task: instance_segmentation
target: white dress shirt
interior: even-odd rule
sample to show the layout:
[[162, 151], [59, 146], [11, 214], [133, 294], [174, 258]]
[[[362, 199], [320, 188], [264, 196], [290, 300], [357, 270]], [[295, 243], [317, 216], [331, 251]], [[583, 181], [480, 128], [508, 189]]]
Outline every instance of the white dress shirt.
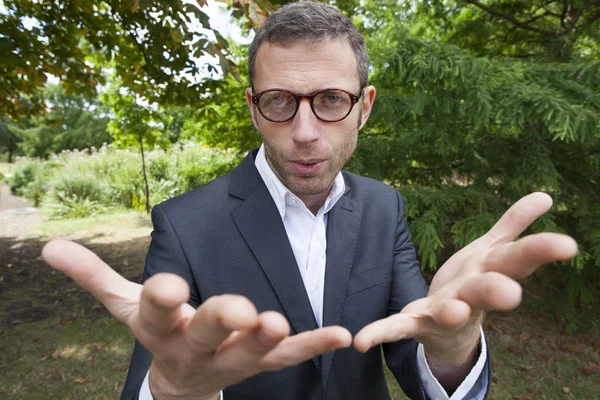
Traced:
[[[323, 301], [327, 245], [326, 232], [328, 213], [342, 196], [345, 190], [345, 183], [341, 172], [337, 174], [330, 192], [323, 206], [314, 215], [296, 195], [289, 191], [273, 172], [267, 162], [264, 153], [264, 145], [261, 145], [255, 160], [255, 165], [261, 177], [268, 189], [273, 199], [281, 217], [299, 269], [318, 326], [322, 328]], [[417, 351], [417, 363], [420, 377], [428, 396], [435, 400], [461, 400], [474, 386], [482, 372], [487, 357], [486, 348], [482, 345], [482, 351], [475, 366], [456, 391], [449, 397], [441, 385], [433, 375], [428, 365], [424, 352], [423, 346], [419, 343]], [[153, 400], [149, 386], [147, 374], [141, 388], [139, 400]], [[483, 398], [485, 391], [475, 398]], [[484, 343], [483, 331], [480, 342]], [[222, 391], [219, 399], [224, 400]]]

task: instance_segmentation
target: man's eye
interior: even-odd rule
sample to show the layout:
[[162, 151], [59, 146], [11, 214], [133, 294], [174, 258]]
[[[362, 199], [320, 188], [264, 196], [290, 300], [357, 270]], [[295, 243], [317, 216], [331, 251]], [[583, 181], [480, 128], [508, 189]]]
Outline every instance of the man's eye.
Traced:
[[278, 106], [284, 104], [285, 102], [285, 100], [283, 96], [276, 96], [278, 97], [273, 97], [271, 100], [271, 104], [274, 105]]
[[319, 95], [316, 99], [318, 105], [322, 107], [339, 107], [347, 103], [347, 100], [344, 94], [336, 91], [331, 91], [329, 92], [324, 92]]
[[336, 104], [340, 102], [341, 101], [341, 97], [339, 95], [333, 94], [327, 95], [326, 100], [326, 101], [331, 104]]

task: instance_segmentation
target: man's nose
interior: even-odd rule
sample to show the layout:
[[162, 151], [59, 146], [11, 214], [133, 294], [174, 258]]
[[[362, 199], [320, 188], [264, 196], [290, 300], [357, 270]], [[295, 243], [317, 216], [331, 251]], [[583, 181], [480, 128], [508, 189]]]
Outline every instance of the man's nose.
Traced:
[[319, 138], [319, 123], [320, 122], [311, 109], [309, 99], [302, 99], [297, 112], [293, 120], [293, 140], [302, 144], [309, 144]]

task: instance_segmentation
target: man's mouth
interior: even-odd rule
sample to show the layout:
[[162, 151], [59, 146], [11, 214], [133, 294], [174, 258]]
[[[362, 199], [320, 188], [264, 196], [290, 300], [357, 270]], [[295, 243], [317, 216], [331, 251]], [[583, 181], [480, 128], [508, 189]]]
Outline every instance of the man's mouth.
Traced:
[[300, 160], [290, 161], [291, 166], [297, 173], [305, 175], [306, 174], [314, 174], [318, 172], [322, 167], [324, 160], [310, 159], [308, 160]]

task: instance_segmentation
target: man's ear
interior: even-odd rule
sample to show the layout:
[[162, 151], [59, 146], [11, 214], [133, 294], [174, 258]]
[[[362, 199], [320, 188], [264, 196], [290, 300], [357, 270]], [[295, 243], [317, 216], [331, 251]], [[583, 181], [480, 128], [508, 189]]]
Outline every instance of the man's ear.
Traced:
[[252, 101], [252, 90], [251, 88], [247, 88], [245, 92], [246, 101], [250, 111], [252, 120], [255, 127], [255, 129], [259, 130], [256, 112], [256, 108]]
[[362, 102], [360, 103], [362, 107], [362, 117], [360, 125], [359, 130], [363, 128], [367, 121], [369, 117], [376, 95], [376, 90], [373, 86], [369, 86], [364, 89], [362, 98]]

